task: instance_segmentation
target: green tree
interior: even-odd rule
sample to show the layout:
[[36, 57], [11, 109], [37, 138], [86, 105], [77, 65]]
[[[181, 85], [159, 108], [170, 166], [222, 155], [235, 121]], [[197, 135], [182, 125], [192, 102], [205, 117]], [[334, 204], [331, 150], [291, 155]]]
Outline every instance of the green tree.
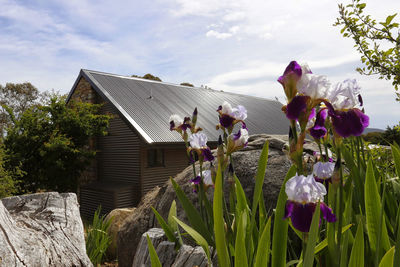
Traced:
[[3, 145], [0, 145], [0, 198], [2, 198], [13, 195], [19, 191], [19, 184], [20, 180], [19, 179], [22, 175], [22, 174], [19, 169], [18, 166], [12, 170], [7, 170], [4, 165], [6, 165], [5, 164], [4, 160], [5, 156]]
[[18, 117], [22, 113], [27, 109], [36, 103], [37, 103], [41, 95], [38, 89], [29, 82], [16, 84], [12, 83], [8, 83], [4, 86], [0, 85], [0, 132], [3, 137], [5, 133], [6, 128], [10, 126], [11, 120], [8, 112], [5, 107], [7, 107], [13, 111], [14, 116]]
[[182, 82], [184, 83], [179, 84], [183, 86], [194, 87], [194, 85], [190, 83], [186, 82]]
[[141, 78], [150, 80], [159, 81], [161, 82], [162, 80], [160, 78], [149, 73], [145, 74], [144, 76], [132, 75], [130, 76], [132, 77]]
[[14, 117], [13, 127], [8, 129], [4, 142], [6, 157], [5, 167], [9, 170], [19, 167], [23, 173], [23, 178], [20, 185], [27, 192], [35, 192], [39, 190], [54, 190], [63, 192], [70, 191], [75, 192], [77, 188], [79, 175], [86, 167], [95, 155], [95, 151], [90, 148], [89, 141], [92, 137], [106, 134], [109, 119], [109, 115], [98, 115], [100, 105], [78, 102], [66, 104], [65, 98], [53, 94], [46, 105], [37, 104], [22, 112], [19, 117]]
[[[344, 37], [353, 39], [357, 50], [361, 55], [361, 60], [364, 66], [357, 69], [358, 72], [365, 75], [378, 75], [380, 79], [392, 80], [392, 83], [396, 91], [399, 89], [400, 81], [400, 40], [399, 23], [393, 21], [397, 14], [390, 15], [386, 17], [385, 21], [378, 22], [369, 15], [364, 14], [364, 10], [367, 5], [359, 0], [352, 0], [351, 4], [345, 6], [342, 4], [339, 5], [339, 16], [334, 26], [342, 27], [341, 33]], [[396, 100], [400, 102], [400, 93], [396, 92], [397, 97]]]
[[389, 145], [394, 143], [395, 142], [398, 144], [400, 144], [400, 130], [399, 126], [389, 127], [388, 125], [386, 129], [382, 134], [382, 140], [383, 138], [382, 144], [384, 144]]

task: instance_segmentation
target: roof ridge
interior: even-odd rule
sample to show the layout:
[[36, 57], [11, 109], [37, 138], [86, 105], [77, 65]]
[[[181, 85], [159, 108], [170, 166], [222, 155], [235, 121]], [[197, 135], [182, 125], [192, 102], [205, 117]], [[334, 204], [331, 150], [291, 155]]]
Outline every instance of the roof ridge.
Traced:
[[201, 87], [193, 86], [194, 87], [186, 86], [169, 82], [151, 80], [137, 77], [133, 77], [116, 74], [86, 69], [81, 69], [82, 71], [87, 72], [104, 75], [110, 76], [127, 79], [134, 80], [138, 80], [146, 82], [163, 84], [175, 86], [184, 88], [189, 89], [194, 88], [192, 89], [197, 89], [206, 90], [218, 93], [228, 94], [246, 97], [250, 97], [274, 102], [280, 102], [276, 100], [268, 98], [261, 97], [250, 95], [241, 94], [237, 93], [218, 90], [210, 88]]

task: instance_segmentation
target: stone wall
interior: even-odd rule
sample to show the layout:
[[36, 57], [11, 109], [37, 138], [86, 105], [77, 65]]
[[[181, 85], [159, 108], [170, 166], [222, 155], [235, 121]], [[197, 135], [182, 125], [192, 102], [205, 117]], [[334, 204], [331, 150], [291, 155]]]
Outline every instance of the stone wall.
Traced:
[[79, 101], [93, 103], [97, 103], [99, 99], [99, 96], [91, 86], [90, 84], [85, 78], [81, 77], [78, 83], [72, 96], [71, 95], [71, 100], [75, 101]]
[[[92, 87], [88, 81], [83, 77], [81, 77], [71, 97], [70, 102], [76, 101], [85, 102], [93, 104], [101, 103], [103, 102], [101, 98]], [[83, 171], [79, 180], [79, 183], [81, 186], [97, 180], [98, 179], [97, 168], [97, 161], [95, 158], [87, 167], [85, 171]], [[90, 139], [88, 144], [90, 149], [97, 149], [97, 142], [96, 138]]]

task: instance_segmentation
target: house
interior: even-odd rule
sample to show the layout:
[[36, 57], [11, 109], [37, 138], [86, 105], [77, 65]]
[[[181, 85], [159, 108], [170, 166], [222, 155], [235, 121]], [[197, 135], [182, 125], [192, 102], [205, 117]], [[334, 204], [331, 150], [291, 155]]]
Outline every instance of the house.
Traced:
[[289, 123], [281, 110], [282, 104], [277, 101], [256, 97], [218, 91], [207, 88], [190, 87], [88, 70], [81, 70], [69, 94], [67, 101], [76, 100], [94, 103], [103, 103], [101, 113], [112, 113], [113, 117], [110, 122], [108, 135], [103, 137], [97, 137], [90, 145], [98, 151], [96, 158], [82, 176], [81, 181], [83, 185], [80, 190], [81, 213], [85, 216], [91, 216], [98, 205], [102, 205], [102, 212], [108, 212], [115, 208], [130, 207], [137, 205], [143, 195], [154, 187], [163, 184], [170, 176], [174, 176], [188, 166], [188, 161], [183, 141], [178, 133], [169, 131], [169, 118], [171, 114], [177, 114], [183, 117], [191, 114], [196, 106], [199, 112], [197, 125], [203, 128], [208, 137], [210, 144], [215, 146], [220, 133], [215, 128], [218, 121], [218, 114], [216, 110], [224, 101], [228, 101], [232, 106], [243, 105], [248, 109], [248, 117], [246, 121], [250, 134], [266, 133], [271, 134], [287, 134]]

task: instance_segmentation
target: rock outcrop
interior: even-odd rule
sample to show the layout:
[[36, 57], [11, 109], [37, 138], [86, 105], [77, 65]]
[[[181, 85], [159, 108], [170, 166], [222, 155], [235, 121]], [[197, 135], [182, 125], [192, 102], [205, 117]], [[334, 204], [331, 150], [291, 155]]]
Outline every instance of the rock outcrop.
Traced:
[[[259, 157], [263, 146], [266, 141], [269, 141], [269, 148], [268, 163], [263, 188], [266, 210], [275, 208], [277, 198], [284, 178], [291, 165], [291, 163], [285, 152], [287, 148], [287, 137], [283, 136], [275, 136], [263, 134], [251, 136], [247, 147], [239, 151], [234, 153], [233, 158], [235, 168], [235, 172], [241, 183], [248, 198], [251, 199], [253, 194], [255, 179], [254, 179], [257, 169]], [[156, 188], [146, 194], [137, 208], [123, 223], [118, 234], [118, 261], [120, 267], [131, 267], [137, 247], [144, 232], [153, 227], [157, 227], [158, 225], [150, 206], [154, 206], [165, 219], [168, 215], [169, 209], [172, 202], [177, 197], [169, 180], [164, 186]], [[191, 186], [189, 180], [193, 178], [193, 171], [191, 165], [173, 178], [195, 205], [197, 203], [197, 196], [193, 191]], [[178, 217], [185, 221], [185, 214], [177, 199], [177, 207]], [[308, 141], [307, 146], [312, 144]], [[312, 154], [312, 147], [309, 152]]]
[[85, 252], [86, 251], [83, 226], [79, 211], [79, 206], [76, 195], [72, 193], [65, 193], [61, 194], [54, 192], [49, 193], [42, 193], [5, 198], [0, 200], [0, 266], [93, 266]]

